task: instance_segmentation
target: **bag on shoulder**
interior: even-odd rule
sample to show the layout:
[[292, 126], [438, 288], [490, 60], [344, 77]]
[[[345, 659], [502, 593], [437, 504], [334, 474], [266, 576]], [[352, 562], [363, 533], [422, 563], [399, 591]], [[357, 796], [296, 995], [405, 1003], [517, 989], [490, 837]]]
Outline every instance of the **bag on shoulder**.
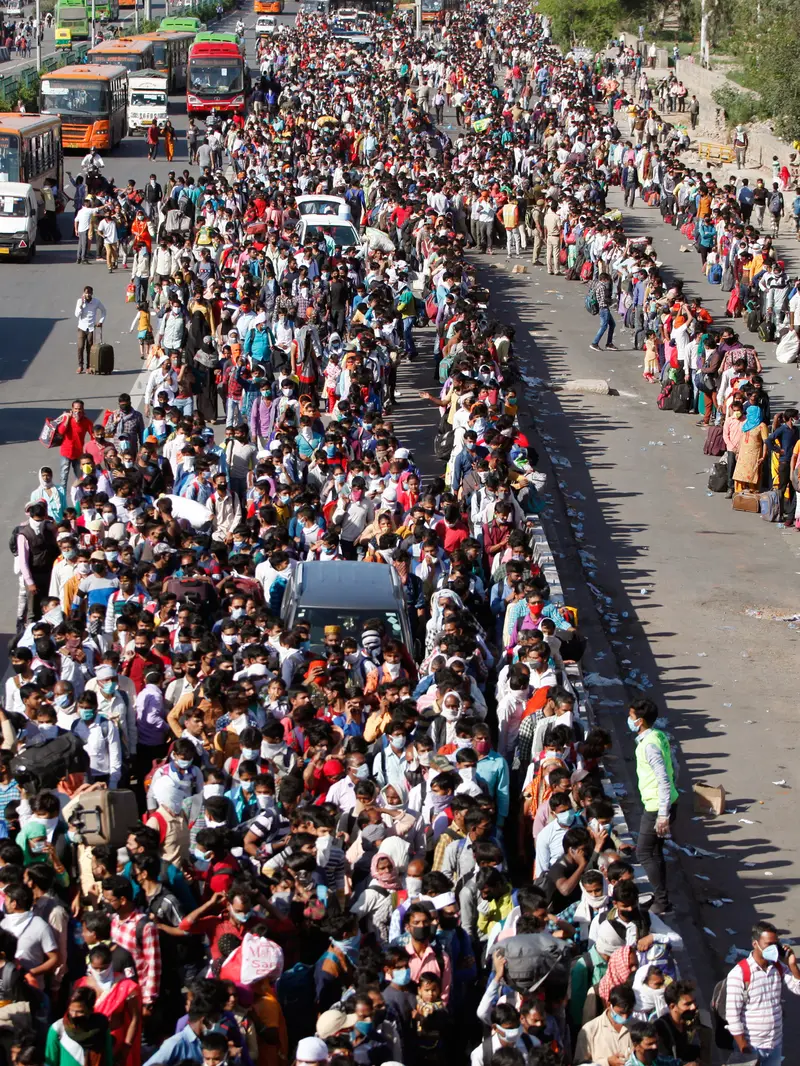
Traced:
[[780, 214], [783, 206], [783, 200], [782, 195], [778, 192], [773, 192], [769, 202], [769, 212], [775, 214]]
[[588, 313], [594, 316], [599, 314], [599, 303], [596, 294], [593, 290], [589, 290], [585, 299], [585, 306]]
[[[727, 976], [716, 984], [713, 991], [710, 1006], [710, 1011], [715, 1042], [717, 1047], [721, 1049], [730, 1050], [734, 1048], [734, 1040], [727, 1027]], [[751, 980], [750, 964], [746, 958], [738, 962], [737, 966], [741, 970], [744, 984], [744, 1005], [746, 1006], [749, 999], [749, 988]]]

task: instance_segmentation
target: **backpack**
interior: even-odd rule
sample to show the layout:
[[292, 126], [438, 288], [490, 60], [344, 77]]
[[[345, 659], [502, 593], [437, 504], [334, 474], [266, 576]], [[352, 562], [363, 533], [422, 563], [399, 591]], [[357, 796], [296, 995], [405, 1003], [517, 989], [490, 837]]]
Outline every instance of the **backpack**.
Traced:
[[715, 425], [710, 425], [707, 430], [707, 434], [703, 449], [704, 454], [714, 456], [721, 456], [725, 454], [726, 448], [723, 437], [723, 431], [721, 426]]
[[671, 397], [672, 401], [670, 409], [675, 413], [690, 413], [692, 402], [692, 390], [691, 385], [684, 383], [677, 383], [674, 388]]
[[783, 200], [782, 195], [778, 192], [773, 192], [769, 201], [769, 212], [777, 215], [781, 212], [783, 205]]
[[758, 328], [758, 334], [760, 339], [764, 342], [769, 343], [775, 341], [775, 328], [773, 320], [768, 317], [761, 322]]
[[585, 300], [585, 307], [588, 313], [594, 316], [599, 314], [599, 303], [596, 294], [592, 289], [587, 294]]
[[276, 993], [284, 1014], [291, 1041], [295, 1042], [300, 1038], [313, 1032], [315, 1023], [313, 1012], [309, 1010], [309, 1005], [315, 1001], [316, 997], [314, 971], [314, 965], [299, 962], [283, 973], [277, 982]]
[[674, 387], [672, 382], [667, 382], [662, 389], [657, 399], [657, 405], [660, 410], [672, 410], [671, 406], [672, 402], [671, 397]]
[[759, 493], [759, 510], [762, 519], [768, 522], [776, 522], [780, 514], [780, 502], [777, 490], [772, 489]]
[[587, 281], [591, 280], [593, 271], [593, 263], [588, 259], [582, 266], [580, 272], [580, 277], [582, 281]]
[[[482, 1060], [483, 1066], [490, 1066], [494, 1053], [492, 1042], [493, 1038], [491, 1033], [482, 1041]], [[534, 1045], [532, 1037], [524, 1032], [519, 1036], [526, 1050], [526, 1057], [529, 1057], [533, 1051]]]
[[548, 933], [535, 933], [531, 934], [518, 934], [502, 942], [506, 962], [507, 984], [519, 991], [533, 991], [555, 970], [559, 968], [564, 969], [565, 978], [569, 970], [571, 952], [568, 943], [556, 940]]
[[746, 318], [746, 323], [747, 327], [750, 332], [758, 332], [761, 319], [760, 311], [758, 305], [749, 300], [746, 306], [747, 313]]
[[9, 549], [12, 555], [16, 557], [17, 555], [17, 541], [20, 530], [20, 526], [16, 525], [12, 530], [9, 542]]
[[723, 275], [722, 267], [718, 262], [710, 267], [708, 274], [708, 282], [713, 285], [717, 285], [721, 284]]
[[78, 737], [71, 733], [65, 733], [41, 744], [27, 747], [24, 752], [12, 759], [10, 766], [11, 772], [17, 783], [29, 793], [47, 789], [55, 789], [60, 781], [70, 773], [85, 772], [90, 765], [84, 746]]
[[[710, 1006], [710, 1010], [715, 1042], [718, 1048], [730, 1050], [734, 1048], [734, 1040], [727, 1028], [726, 1010], [727, 1006], [727, 976], [716, 984], [713, 991]], [[741, 969], [744, 985], [744, 1007], [746, 1008], [749, 998], [749, 987], [751, 979], [751, 973], [748, 959], [738, 961], [737, 966]]]

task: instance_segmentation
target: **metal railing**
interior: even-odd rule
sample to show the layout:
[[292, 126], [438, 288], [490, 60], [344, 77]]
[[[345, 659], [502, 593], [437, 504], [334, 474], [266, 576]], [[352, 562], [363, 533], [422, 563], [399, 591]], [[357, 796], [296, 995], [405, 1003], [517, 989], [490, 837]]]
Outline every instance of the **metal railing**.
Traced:
[[83, 44], [68, 50], [61, 51], [47, 57], [43, 60], [41, 69], [37, 70], [35, 65], [23, 68], [13, 74], [5, 76], [0, 76], [0, 96], [4, 98], [6, 102], [15, 102], [19, 95], [20, 89], [31, 90], [37, 85], [41, 74], [49, 73], [63, 66], [85, 62], [88, 44]]

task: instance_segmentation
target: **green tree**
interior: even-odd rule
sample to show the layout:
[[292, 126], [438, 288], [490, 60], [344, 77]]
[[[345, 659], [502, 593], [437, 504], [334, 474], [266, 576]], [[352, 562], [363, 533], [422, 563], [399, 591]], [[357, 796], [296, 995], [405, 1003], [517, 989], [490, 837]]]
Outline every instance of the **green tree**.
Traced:
[[603, 48], [614, 35], [618, 25], [625, 14], [621, 0], [540, 0], [537, 11], [550, 17], [552, 26], [553, 37], [557, 43], [568, 48], [575, 44], [584, 44], [593, 48]]

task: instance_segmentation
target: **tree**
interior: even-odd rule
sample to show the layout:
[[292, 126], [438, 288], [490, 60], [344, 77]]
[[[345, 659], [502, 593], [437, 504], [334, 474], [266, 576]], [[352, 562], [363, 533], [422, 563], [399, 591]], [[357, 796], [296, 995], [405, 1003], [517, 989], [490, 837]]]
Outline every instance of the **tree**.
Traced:
[[610, 39], [615, 36], [618, 24], [624, 16], [621, 0], [540, 0], [537, 11], [550, 17], [553, 37], [556, 42], [567, 48], [580, 43], [596, 49], [605, 47]]

